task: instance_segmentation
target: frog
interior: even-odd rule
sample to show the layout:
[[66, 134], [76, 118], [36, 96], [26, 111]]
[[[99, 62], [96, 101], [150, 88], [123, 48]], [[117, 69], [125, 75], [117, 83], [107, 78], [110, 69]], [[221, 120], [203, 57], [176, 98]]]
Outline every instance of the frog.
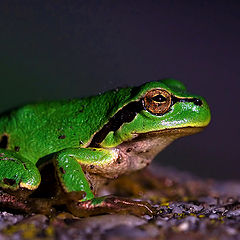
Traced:
[[[189, 93], [183, 83], [175, 79], [169, 78], [160, 80], [147, 82], [139, 86], [119, 88], [96, 95], [77, 99], [45, 101], [28, 104], [3, 113], [0, 117], [0, 206], [27, 212], [43, 212], [47, 214], [53, 210], [55, 206], [64, 205], [69, 212], [78, 217], [90, 216], [99, 214], [125, 212], [136, 214], [154, 214], [154, 208], [147, 202], [133, 200], [112, 195], [102, 196], [97, 195], [99, 191], [105, 183], [118, 177], [144, 168], [150, 164], [157, 154], [178, 138], [200, 132], [209, 124], [211, 117], [209, 106], [203, 97]], [[47, 194], [55, 192], [53, 195], [42, 197], [38, 189], [46, 189]]]

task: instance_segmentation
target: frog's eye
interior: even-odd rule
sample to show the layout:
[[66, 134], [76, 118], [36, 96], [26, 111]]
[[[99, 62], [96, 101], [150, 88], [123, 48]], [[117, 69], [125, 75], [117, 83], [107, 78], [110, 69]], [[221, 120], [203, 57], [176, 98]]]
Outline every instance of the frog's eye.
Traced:
[[149, 90], [151, 91], [147, 92], [143, 99], [144, 108], [153, 114], [157, 115], [161, 115], [169, 111], [171, 104], [171, 94], [165, 90], [161, 89], [156, 89], [152, 90]]

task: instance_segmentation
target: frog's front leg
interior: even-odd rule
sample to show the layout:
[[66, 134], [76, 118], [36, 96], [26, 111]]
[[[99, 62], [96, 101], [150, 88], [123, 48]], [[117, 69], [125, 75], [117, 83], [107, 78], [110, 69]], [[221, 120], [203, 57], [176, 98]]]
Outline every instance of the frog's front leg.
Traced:
[[[54, 160], [60, 182], [66, 193], [66, 203], [69, 210], [75, 215], [80, 217], [108, 213], [115, 213], [117, 212], [124, 213], [128, 212], [133, 214], [140, 215], [146, 214], [153, 215], [155, 210], [146, 202], [140, 202], [122, 198], [112, 196], [94, 197], [90, 183], [91, 179], [87, 179], [82, 167], [86, 169], [92, 169], [94, 174], [104, 174], [104, 165], [107, 168], [115, 166], [111, 163], [118, 161], [118, 152], [114, 150], [95, 148], [74, 148], [60, 151], [56, 156]], [[77, 200], [76, 198], [78, 191], [80, 198]], [[114, 174], [114, 169], [112, 169], [112, 170]]]

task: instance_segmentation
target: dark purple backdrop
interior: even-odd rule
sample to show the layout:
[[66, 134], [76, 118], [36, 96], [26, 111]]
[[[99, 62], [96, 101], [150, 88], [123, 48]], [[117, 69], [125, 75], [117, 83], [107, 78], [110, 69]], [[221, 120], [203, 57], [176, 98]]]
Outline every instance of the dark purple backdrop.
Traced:
[[160, 154], [156, 162], [192, 172], [201, 176], [225, 179], [240, 179], [239, 172], [240, 162], [238, 154], [239, 146], [239, 127], [240, 25], [240, 6], [239, 1], [62, 1], [31, 1], [17, 0], [5, 1], [1, 0], [0, 5], [0, 71], [1, 94], [0, 111], [31, 101], [85, 96], [90, 95], [120, 86], [137, 85], [149, 80], [171, 77], [181, 80], [187, 85], [190, 91], [205, 96], [208, 101], [212, 111], [212, 123], [203, 133], [182, 139], [178, 141]]

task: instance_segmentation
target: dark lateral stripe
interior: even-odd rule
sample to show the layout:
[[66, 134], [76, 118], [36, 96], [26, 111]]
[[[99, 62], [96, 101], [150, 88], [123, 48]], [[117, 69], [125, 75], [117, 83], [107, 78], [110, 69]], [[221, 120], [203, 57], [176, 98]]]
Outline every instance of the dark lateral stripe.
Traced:
[[120, 110], [111, 118], [110, 118], [109, 122], [105, 124], [101, 130], [95, 134], [89, 146], [90, 147], [98, 147], [101, 142], [103, 141], [110, 131], [117, 131], [123, 124], [127, 122], [131, 122], [136, 116], [140, 111], [144, 109], [143, 107], [142, 100], [140, 100], [138, 101], [132, 102], [128, 104], [125, 106]]

